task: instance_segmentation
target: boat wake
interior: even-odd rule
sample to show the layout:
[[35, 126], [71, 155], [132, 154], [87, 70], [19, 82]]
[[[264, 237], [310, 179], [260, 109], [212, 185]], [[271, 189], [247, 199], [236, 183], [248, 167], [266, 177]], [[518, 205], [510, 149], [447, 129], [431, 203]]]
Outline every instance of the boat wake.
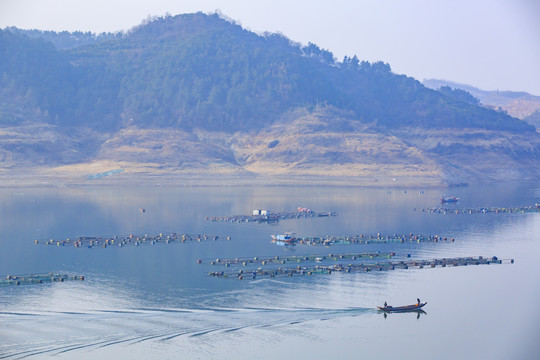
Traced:
[[[196, 341], [207, 342], [209, 337], [224, 336], [241, 332], [248, 332], [258, 329], [275, 330], [280, 332], [296, 331], [294, 327], [304, 323], [376, 313], [375, 309], [361, 308], [327, 309], [319, 308], [244, 308], [238, 309], [222, 308], [200, 309], [143, 309], [100, 310], [84, 312], [0, 312], [0, 332], [3, 340], [0, 344], [0, 359], [24, 359], [41, 357], [45, 355], [58, 357], [73, 356], [83, 351], [86, 353], [116, 346], [129, 346], [147, 342], [170, 343], [184, 339], [192, 339]], [[41, 326], [35, 327], [36, 322]]]

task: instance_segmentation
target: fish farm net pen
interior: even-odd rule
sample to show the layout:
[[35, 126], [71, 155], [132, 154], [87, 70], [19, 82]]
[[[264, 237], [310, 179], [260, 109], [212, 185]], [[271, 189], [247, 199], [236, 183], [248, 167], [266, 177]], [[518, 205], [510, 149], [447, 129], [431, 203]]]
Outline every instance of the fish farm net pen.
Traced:
[[62, 246], [70, 246], [91, 248], [95, 246], [105, 248], [109, 246], [115, 246], [122, 247], [128, 245], [138, 246], [148, 244], [154, 245], [159, 244], [181, 243], [192, 242], [227, 240], [231, 240], [230, 236], [222, 238], [216, 235], [196, 234], [161, 233], [157, 235], [117, 235], [109, 237], [94, 236], [82, 236], [74, 238], [41, 240], [35, 240], [34, 243], [38, 244]]
[[212, 265], [224, 265], [241, 264], [245, 266], [248, 264], [260, 264], [265, 265], [274, 263], [275, 264], [282, 264], [290, 262], [297, 262], [297, 263], [309, 261], [313, 261], [317, 262], [322, 261], [330, 261], [351, 260], [364, 259], [387, 258], [391, 258], [396, 254], [393, 252], [387, 253], [375, 252], [373, 253], [349, 253], [337, 254], [333, 253], [321, 255], [291, 256], [274, 256], [258, 257], [258, 256], [247, 258], [232, 258], [200, 259], [196, 262], [200, 264], [206, 262], [210, 263]]
[[296, 266], [298, 267], [264, 269], [266, 268], [259, 268], [255, 270], [223, 271], [219, 271], [209, 272], [209, 276], [221, 278], [235, 278], [240, 280], [247, 279], [256, 279], [261, 277], [292, 276], [300, 276], [322, 274], [331, 274], [335, 272], [347, 273], [362, 272], [385, 271], [400, 269], [417, 269], [441, 267], [452, 267], [474, 265], [483, 265], [508, 263], [513, 264], [515, 259], [500, 259], [495, 256], [491, 257], [477, 256], [479, 257], [444, 258], [440, 259], [399, 261], [371, 264], [350, 264], [346, 265], [340, 264], [325, 266], [327, 265], [319, 265], [308, 267]]
[[423, 212], [439, 214], [498, 214], [519, 213], [523, 213], [540, 212], [540, 204], [530, 205], [532, 206], [510, 207], [493, 207], [487, 208], [483, 207], [469, 208], [426, 208], [420, 210]]
[[84, 276], [78, 275], [74, 275], [54, 273], [49, 273], [34, 274], [16, 275], [8, 275], [3, 277], [0, 281], [0, 285], [17, 285], [38, 284], [54, 282], [75, 281], [77, 280], [82, 281], [84, 280]]
[[383, 235], [379, 234], [364, 235], [332, 236], [294, 236], [288, 241], [292, 244], [313, 245], [324, 245], [322, 246], [337, 245], [363, 244], [378, 243], [398, 243], [415, 242], [419, 243], [424, 242], [455, 242], [454, 238], [436, 235], [404, 234]]
[[271, 223], [282, 220], [309, 218], [324, 217], [338, 216], [338, 212], [317, 212], [306, 209], [299, 210], [295, 212], [275, 212], [264, 210], [255, 210], [256, 214], [248, 215], [213, 216], [207, 217], [204, 220], [215, 222], [244, 223]]

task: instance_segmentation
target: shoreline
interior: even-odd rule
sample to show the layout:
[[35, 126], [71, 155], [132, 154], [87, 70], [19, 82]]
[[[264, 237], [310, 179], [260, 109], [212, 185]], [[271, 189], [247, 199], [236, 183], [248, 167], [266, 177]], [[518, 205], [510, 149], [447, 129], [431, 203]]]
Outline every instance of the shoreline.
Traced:
[[[160, 174], [136, 173], [124, 172], [93, 179], [87, 179], [91, 174], [77, 175], [69, 174], [46, 174], [42, 172], [29, 172], [14, 174], [4, 173], [0, 175], [0, 188], [33, 188], [110, 187], [128, 186], [134, 187], [272, 187], [353, 187], [417, 189], [462, 187], [470, 184], [449, 184], [440, 179], [412, 177], [396, 179], [392, 178], [384, 179], [365, 176], [361, 177], [347, 176], [309, 176], [305, 175], [285, 176], [264, 176], [252, 174], [241, 175], [221, 174], [205, 174], [197, 173], [180, 175], [168, 173]], [[488, 181], [488, 183], [504, 183], [504, 181]]]

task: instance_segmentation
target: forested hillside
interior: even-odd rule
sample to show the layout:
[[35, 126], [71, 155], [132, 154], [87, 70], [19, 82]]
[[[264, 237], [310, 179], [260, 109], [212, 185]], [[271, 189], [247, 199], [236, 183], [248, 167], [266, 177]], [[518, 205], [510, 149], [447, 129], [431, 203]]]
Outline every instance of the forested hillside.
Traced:
[[[316, 45], [301, 46], [280, 35], [272, 34], [257, 35], [219, 17], [200, 13], [154, 19], [123, 34], [89, 38], [80, 45], [59, 49], [40, 38], [29, 39], [23, 31], [3, 30], [0, 36], [0, 47], [3, 51], [2, 78], [2, 123], [39, 120], [71, 126], [85, 125], [115, 130], [128, 123], [143, 127], [198, 128], [231, 131], [262, 127], [274, 121], [284, 112], [299, 107], [312, 108], [318, 104], [325, 104], [354, 112], [359, 121], [391, 128], [407, 126], [438, 127], [470, 127], [518, 131], [532, 129], [526, 124], [499, 112], [487, 110], [451, 92], [438, 92], [426, 88], [414, 79], [392, 73], [389, 64], [362, 62], [355, 56], [338, 61], [327, 51], [319, 49]], [[29, 32], [34, 38], [37, 32]]]
[[505, 113], [484, 107], [468, 92], [448, 87], [429, 89], [413, 78], [393, 73], [388, 63], [361, 61], [361, 54], [336, 59], [332, 53], [313, 44], [297, 44], [279, 34], [255, 34], [216, 14], [197, 13], [148, 19], [128, 32], [103, 34], [55, 32], [9, 28], [0, 31], [0, 170], [36, 166], [54, 168], [55, 174], [64, 171], [87, 172], [89, 163], [131, 169], [135, 172], [185, 173], [194, 169], [240, 174], [271, 174], [364, 177], [376, 176], [384, 181], [406, 176], [413, 181], [425, 176], [436, 181], [460, 183], [479, 178], [500, 179], [530, 177], [540, 172], [540, 141], [534, 127]]

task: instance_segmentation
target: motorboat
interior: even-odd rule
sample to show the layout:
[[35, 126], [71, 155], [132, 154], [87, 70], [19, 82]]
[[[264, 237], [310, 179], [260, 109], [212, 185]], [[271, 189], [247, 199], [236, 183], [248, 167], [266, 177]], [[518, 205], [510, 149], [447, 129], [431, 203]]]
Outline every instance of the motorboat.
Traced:
[[390, 305], [380, 307], [380, 306], [377, 307], [379, 310], [387, 312], [399, 312], [416, 311], [420, 309], [428, 303], [426, 302], [420, 302], [413, 305], [397, 306], [398, 307], [392, 306], [388, 306]]

